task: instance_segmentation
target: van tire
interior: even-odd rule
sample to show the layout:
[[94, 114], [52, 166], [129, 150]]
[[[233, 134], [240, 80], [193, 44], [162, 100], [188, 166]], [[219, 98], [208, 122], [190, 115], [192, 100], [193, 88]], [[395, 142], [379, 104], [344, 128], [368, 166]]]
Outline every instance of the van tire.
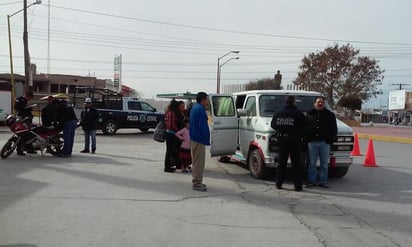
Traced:
[[349, 167], [336, 167], [334, 168], [329, 168], [329, 176], [331, 177], [335, 177], [339, 178], [340, 177], [344, 177], [347, 173], [349, 169]]
[[114, 135], [116, 132], [118, 128], [117, 124], [115, 124], [117, 123], [111, 120], [109, 120], [105, 122], [102, 127], [102, 132], [106, 135]]
[[254, 149], [249, 153], [248, 160], [248, 164], [251, 175], [255, 178], [260, 179], [268, 178], [269, 176], [273, 175], [272, 173], [273, 169], [270, 168], [265, 165], [263, 160], [258, 149]]

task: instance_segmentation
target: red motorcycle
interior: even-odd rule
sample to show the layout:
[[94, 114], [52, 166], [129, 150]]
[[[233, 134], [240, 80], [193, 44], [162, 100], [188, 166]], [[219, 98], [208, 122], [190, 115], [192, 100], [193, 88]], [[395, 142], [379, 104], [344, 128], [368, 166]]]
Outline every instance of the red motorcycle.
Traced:
[[18, 145], [22, 145], [23, 150], [30, 151], [41, 151], [42, 155], [44, 150], [53, 155], [57, 155], [62, 149], [64, 144], [63, 135], [61, 134], [61, 130], [54, 127], [46, 127], [39, 125], [34, 125], [30, 124], [31, 120], [29, 118], [19, 119], [14, 116], [10, 115], [6, 119], [5, 123], [10, 129], [14, 133], [12, 137], [5, 143], [0, 152], [1, 159], [5, 159], [11, 155]]

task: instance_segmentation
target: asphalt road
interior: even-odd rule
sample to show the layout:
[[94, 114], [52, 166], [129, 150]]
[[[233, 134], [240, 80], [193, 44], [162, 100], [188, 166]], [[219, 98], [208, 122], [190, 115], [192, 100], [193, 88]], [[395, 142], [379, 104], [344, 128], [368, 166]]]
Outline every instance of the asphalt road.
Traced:
[[[98, 135], [97, 155], [81, 154], [83, 134], [77, 133], [73, 158], [57, 158], [46, 154], [42, 159], [40, 154], [21, 157], [14, 154], [8, 159], [0, 161], [0, 246], [46, 247], [51, 246], [272, 246], [412, 246], [412, 145], [382, 142], [374, 142], [378, 168], [362, 167], [363, 157], [356, 158], [347, 176], [341, 179], [330, 179], [330, 189], [315, 188], [296, 193], [290, 180], [285, 186], [287, 190], [277, 191], [273, 182], [252, 179], [246, 170], [234, 164], [223, 164], [208, 158], [204, 182], [208, 185], [208, 193], [191, 191], [191, 175], [178, 173], [172, 174], [164, 173], [162, 167], [165, 145], [151, 140], [151, 134], [123, 131], [118, 135], [110, 137]], [[10, 136], [8, 132], [0, 131], [0, 146]], [[361, 140], [361, 151], [366, 150], [366, 141]]]

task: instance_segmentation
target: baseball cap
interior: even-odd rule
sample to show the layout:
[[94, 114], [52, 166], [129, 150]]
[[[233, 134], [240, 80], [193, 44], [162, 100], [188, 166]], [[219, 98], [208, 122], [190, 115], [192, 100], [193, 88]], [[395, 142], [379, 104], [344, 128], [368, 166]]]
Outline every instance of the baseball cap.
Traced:
[[85, 101], [85, 103], [92, 103], [92, 102], [91, 98], [86, 98]]

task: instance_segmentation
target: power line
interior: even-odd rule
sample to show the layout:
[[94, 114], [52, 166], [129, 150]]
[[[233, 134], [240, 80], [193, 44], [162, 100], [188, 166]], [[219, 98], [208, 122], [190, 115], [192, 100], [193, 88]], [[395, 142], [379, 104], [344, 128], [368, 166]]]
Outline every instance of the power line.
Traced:
[[[314, 47], [310, 46], [306, 47], [278, 46], [256, 46], [232, 44], [213, 43], [207, 42], [202, 44], [199, 40], [195, 42], [191, 41], [175, 41], [160, 39], [146, 39], [127, 36], [121, 36], [105, 35], [94, 33], [87, 33], [63, 31], [52, 30], [52, 34], [56, 37], [60, 37], [68, 39], [84, 40], [89, 41], [109, 43], [113, 43], [117, 44], [121, 42], [134, 45], [137, 43], [149, 44], [153, 46], [156, 44], [161, 44], [159, 46], [170, 48], [190, 48], [198, 50], [208, 50], [219, 51], [219, 52], [236, 47], [242, 50], [242, 54], [251, 55], [247, 52], [267, 54], [272, 52], [281, 53], [297, 53], [302, 54], [302, 52], [309, 52], [308, 49], [323, 48], [321, 47]], [[395, 54], [400, 55], [410, 55], [412, 51], [412, 47], [396, 47], [376, 48], [371, 47], [367, 48], [363, 48], [361, 52], [369, 51], [370, 56], [378, 52], [381, 52], [377, 54], [386, 56]], [[35, 34], [39, 33], [43, 35], [48, 32], [48, 30], [39, 28], [32, 28], [31, 33]], [[223, 48], [220, 50], [216, 49], [218, 48]]]
[[124, 16], [117, 15], [99, 12], [72, 8], [53, 5], [49, 5], [54, 8], [61, 9], [78, 12], [103, 16], [123, 19], [156, 24], [186, 28], [202, 30], [219, 32], [239, 34], [248, 35], [280, 38], [293, 39], [310, 40], [317, 41], [340, 42], [358, 43], [367, 44], [392, 45], [401, 45], [412, 46], [412, 43], [405, 43], [383, 42], [368, 41], [352, 40], [336, 39], [324, 38], [319, 38], [302, 36], [284, 35], [263, 33], [251, 32], [240, 31], [224, 29], [215, 28], [209, 27], [175, 23], [169, 22], [157, 21], [139, 18]]
[[411, 84], [401, 83], [395, 83], [390, 85], [395, 86], [399, 86], [399, 90], [403, 90], [402, 89], [403, 86], [407, 86]]
[[[213, 77], [208, 78], [206, 77], [158, 77], [134, 76], [129, 76], [131, 77], [126, 76], [123, 78], [128, 79], [147, 79], [166, 80], [205, 80], [214, 81], [217, 79]], [[241, 81], [247, 80], [250, 81], [256, 80], [256, 78], [222, 78], [221, 80]], [[108, 78], [112, 77], [112, 75], [110, 76], [97, 75], [97, 77], [104, 78]], [[292, 79], [296, 79], [293, 77], [285, 77], [282, 79], [288, 79], [286, 80]]]
[[10, 5], [15, 4], [21, 4], [21, 1], [16, 1], [18, 2], [14, 2], [4, 3], [0, 4], [0, 6]]
[[[149, 62], [123, 62], [123, 65], [128, 65], [151, 66], [185, 66], [189, 67], [196, 66], [211, 66], [215, 67], [217, 65], [214, 63], [206, 63], [184, 62], [169, 63]], [[286, 60], [282, 61], [264, 61], [252, 62], [234, 63], [230, 66], [249, 66], [254, 65], [252, 66], [263, 65], [273, 65], [290, 64], [294, 64], [297, 62], [294, 60]], [[49, 60], [54, 61], [66, 62], [73, 63], [71, 62], [78, 63], [85, 63], [104, 64], [108, 64], [113, 65], [113, 61], [91, 60], [74, 59], [64, 58], [52, 58]], [[31, 59], [42, 60], [47, 60], [47, 58], [41, 57], [35, 57], [35, 56]], [[9, 55], [0, 55], [0, 57], [9, 57]], [[24, 58], [21, 56], [13, 56], [19, 58]]]
[[[97, 39], [86, 35], [85, 38], [76, 37], [71, 35], [57, 34], [53, 40], [50, 41], [61, 43], [89, 46], [96, 46], [114, 48], [123, 49], [140, 50], [156, 52], [186, 54], [188, 54], [218, 56], [224, 49], [215, 49], [192, 47], [177, 45], [156, 45], [156, 43], [143, 41], [134, 42], [126, 41], [125, 43], [135, 47], [112, 45], [107, 44], [119, 44], [119, 42], [108, 40], [111, 38], [105, 39]], [[242, 52], [242, 57], [266, 57], [289, 58], [302, 58], [302, 52], [283, 51], [278, 49], [275, 51], [248, 51]], [[380, 58], [407, 57], [412, 55], [412, 52], [393, 52], [391, 53], [382, 53], [370, 54], [368, 55], [376, 56]], [[32, 34], [32, 39], [44, 41], [49, 41], [42, 38], [43, 35], [38, 36], [37, 33]], [[146, 47], [162, 47], [167, 48], [169, 50], [148, 48]], [[88, 41], [87, 43], [81, 42], [68, 41], [68, 39], [73, 40]], [[213, 51], [217, 53], [205, 52], [197, 52], [198, 50], [205, 51]], [[296, 55], [280, 55], [277, 53], [286, 54], [298, 54]], [[144, 43], [142, 44], [134, 44], [136, 43]]]

